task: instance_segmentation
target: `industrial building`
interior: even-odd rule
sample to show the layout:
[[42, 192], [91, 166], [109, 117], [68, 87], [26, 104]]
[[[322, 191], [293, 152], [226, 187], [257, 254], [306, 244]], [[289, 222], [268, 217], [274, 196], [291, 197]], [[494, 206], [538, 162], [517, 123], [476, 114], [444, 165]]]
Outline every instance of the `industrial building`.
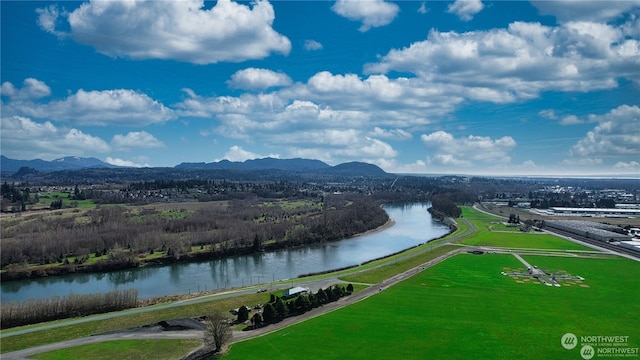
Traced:
[[640, 209], [622, 208], [581, 208], [559, 207], [551, 207], [550, 210], [556, 215], [569, 215], [592, 216], [613, 216], [617, 217], [624, 216], [640, 216]]
[[621, 233], [623, 230], [619, 227], [595, 222], [579, 220], [544, 220], [544, 226], [554, 228], [588, 238], [606, 242], [623, 241], [630, 241], [634, 238], [630, 235]]

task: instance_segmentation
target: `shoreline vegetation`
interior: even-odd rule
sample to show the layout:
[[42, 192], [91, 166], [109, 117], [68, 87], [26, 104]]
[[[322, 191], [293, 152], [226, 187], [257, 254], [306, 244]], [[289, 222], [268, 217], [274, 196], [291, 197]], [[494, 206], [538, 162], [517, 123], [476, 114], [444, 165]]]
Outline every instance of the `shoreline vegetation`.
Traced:
[[190, 209], [187, 204], [176, 204], [176, 208], [168, 210], [151, 206], [132, 207], [110, 206], [62, 215], [37, 216], [4, 224], [1, 281], [30, 279], [74, 273], [97, 273], [151, 266], [158, 266], [180, 262], [191, 262], [257, 253], [318, 243], [335, 241], [361, 235], [393, 225], [380, 203], [362, 194], [346, 194], [320, 198], [292, 199], [273, 201], [263, 199], [250, 201], [216, 202]]

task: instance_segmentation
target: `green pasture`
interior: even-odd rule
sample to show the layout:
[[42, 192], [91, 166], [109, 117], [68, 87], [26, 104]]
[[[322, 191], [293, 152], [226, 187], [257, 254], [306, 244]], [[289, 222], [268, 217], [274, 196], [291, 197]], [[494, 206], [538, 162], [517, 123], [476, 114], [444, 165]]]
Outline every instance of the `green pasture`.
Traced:
[[536, 258], [536, 262], [584, 276], [589, 287], [550, 287], [533, 283], [516, 283], [512, 278], [499, 274], [506, 268], [517, 268], [523, 266], [514, 256], [493, 254], [477, 255], [462, 254], [451, 258], [365, 300], [333, 312], [261, 337], [235, 344], [224, 359], [298, 359], [302, 350], [305, 359], [445, 359], [579, 359], [578, 349], [566, 350], [560, 344], [561, 335], [570, 332], [579, 335], [629, 335], [631, 348], [640, 346], [640, 332], [636, 326], [640, 321], [640, 303], [631, 300], [640, 298], [640, 289], [632, 276], [615, 276], [620, 273], [638, 274], [640, 270], [638, 263], [624, 259]]
[[[510, 248], [529, 248], [542, 249], [565, 250], [587, 250], [592, 251], [592, 249], [552, 235], [538, 232], [531, 232], [525, 233], [517, 230], [517, 228], [507, 227], [501, 224], [494, 223], [501, 220], [500, 218], [478, 211], [470, 207], [462, 207], [463, 217], [470, 221], [476, 226], [476, 230], [473, 235], [466, 237], [459, 243], [474, 246], [486, 246]], [[489, 231], [490, 227], [496, 231]], [[511, 229], [505, 232], [504, 229]]]
[[44, 192], [40, 194], [39, 200], [39, 204], [49, 206], [54, 200], [62, 199], [64, 209], [65, 208], [74, 207], [86, 209], [91, 208], [95, 208], [96, 204], [91, 200], [74, 200], [69, 197], [71, 193], [65, 192]]
[[584, 250], [593, 251], [593, 249], [577, 244], [549, 234], [533, 233], [509, 233], [482, 231], [475, 236], [464, 239], [461, 243], [466, 245], [499, 247], [510, 248], [528, 248], [543, 249], [566, 250]]
[[113, 359], [116, 353], [118, 359], [153, 360], [158, 359], [158, 354], [162, 354], [162, 359], [181, 359], [193, 349], [201, 344], [202, 340], [188, 339], [181, 339], [177, 340], [122, 340], [90, 344], [33, 355], [30, 358], [46, 360], [88, 359], [97, 360], [105, 359], [103, 360]]

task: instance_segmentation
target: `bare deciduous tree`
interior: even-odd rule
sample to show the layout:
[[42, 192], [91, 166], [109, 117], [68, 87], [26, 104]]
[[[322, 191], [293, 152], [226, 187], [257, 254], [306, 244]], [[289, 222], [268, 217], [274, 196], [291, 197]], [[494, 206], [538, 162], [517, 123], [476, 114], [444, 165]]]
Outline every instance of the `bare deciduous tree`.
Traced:
[[205, 344], [216, 349], [214, 351], [220, 351], [224, 345], [232, 339], [232, 330], [229, 324], [229, 320], [221, 311], [215, 311], [209, 315], [206, 322], [206, 328], [204, 338]]

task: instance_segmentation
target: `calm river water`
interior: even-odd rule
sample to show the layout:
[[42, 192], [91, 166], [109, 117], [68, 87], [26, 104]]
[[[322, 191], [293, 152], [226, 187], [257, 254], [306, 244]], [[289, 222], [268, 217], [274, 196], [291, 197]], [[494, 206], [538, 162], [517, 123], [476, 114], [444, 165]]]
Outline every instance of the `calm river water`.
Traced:
[[439, 237], [447, 233], [449, 228], [445, 225], [434, 221], [428, 211], [428, 204], [410, 204], [401, 206], [384, 206], [387, 212], [396, 224], [382, 231], [335, 242], [308, 246], [294, 249], [285, 249], [257, 254], [233, 257], [224, 259], [150, 267], [96, 274], [78, 274], [22, 281], [3, 282], [0, 286], [2, 302], [67, 295], [71, 293], [84, 294], [136, 288], [140, 299], [175, 294], [234, 287], [263, 283], [267, 284], [274, 280], [294, 278], [299, 275], [335, 269], [358, 264], [394, 253]]

